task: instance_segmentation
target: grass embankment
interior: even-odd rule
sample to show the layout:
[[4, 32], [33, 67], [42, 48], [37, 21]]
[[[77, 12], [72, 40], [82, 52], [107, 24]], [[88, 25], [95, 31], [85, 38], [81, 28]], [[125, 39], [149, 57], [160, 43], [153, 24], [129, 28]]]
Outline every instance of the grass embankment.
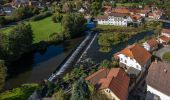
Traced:
[[[27, 23], [31, 24], [34, 36], [34, 43], [37, 43], [41, 41], [47, 41], [49, 40], [49, 36], [53, 33], [56, 32], [60, 32], [61, 30], [61, 28], [60, 23], [55, 23], [52, 21], [52, 17], [49, 17], [45, 18], [41, 20], [33, 22], [31, 21], [25, 23]], [[5, 29], [0, 30], [2, 31], [1, 32], [8, 34], [9, 34], [9, 33], [12, 29], [14, 27], [9, 27]]]
[[124, 6], [129, 7], [141, 5], [143, 4], [139, 2], [140, 3], [116, 3], [116, 6]]
[[11, 90], [8, 90], [0, 94], [0, 100], [27, 100], [30, 95], [34, 92], [34, 90], [38, 88], [38, 84], [25, 84], [20, 87], [16, 88], [15, 88]]
[[166, 61], [170, 62], [170, 52], [166, 52], [163, 56], [163, 59]]

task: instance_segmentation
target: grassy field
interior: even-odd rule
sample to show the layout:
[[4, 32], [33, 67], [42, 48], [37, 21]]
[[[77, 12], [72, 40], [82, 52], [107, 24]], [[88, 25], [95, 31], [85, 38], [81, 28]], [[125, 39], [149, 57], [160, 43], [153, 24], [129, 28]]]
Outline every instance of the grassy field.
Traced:
[[[39, 21], [31, 22], [26, 22], [31, 24], [34, 35], [34, 43], [36, 43], [45, 40], [43, 41], [48, 41], [49, 39], [49, 35], [53, 33], [54, 32], [60, 32], [61, 30], [61, 28], [60, 23], [55, 23], [53, 22], [51, 17], [46, 17], [48, 18], [45, 18]], [[1, 32], [8, 34], [13, 27], [9, 27], [5, 29], [0, 30], [3, 31]]]
[[167, 52], [163, 55], [163, 59], [169, 62], [170, 62], [170, 52]]

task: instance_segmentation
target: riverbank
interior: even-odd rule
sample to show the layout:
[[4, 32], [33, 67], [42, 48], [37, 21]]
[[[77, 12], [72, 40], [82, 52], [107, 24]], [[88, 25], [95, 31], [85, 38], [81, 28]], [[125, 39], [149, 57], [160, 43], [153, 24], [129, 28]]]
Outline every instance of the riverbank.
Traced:
[[[81, 41], [82, 41], [84, 37], [80, 37], [74, 39], [68, 40], [62, 43], [55, 45], [47, 46], [49, 47], [45, 50], [41, 52], [37, 51], [28, 53], [22, 56], [19, 60], [14, 62], [10, 65], [9, 65], [7, 81], [6, 82], [5, 89], [9, 89], [20, 86], [21, 84], [28, 83], [39, 83], [50, 75], [63, 61], [71, 52], [74, 48], [78, 46]], [[11, 84], [12, 83], [14, 84]]]

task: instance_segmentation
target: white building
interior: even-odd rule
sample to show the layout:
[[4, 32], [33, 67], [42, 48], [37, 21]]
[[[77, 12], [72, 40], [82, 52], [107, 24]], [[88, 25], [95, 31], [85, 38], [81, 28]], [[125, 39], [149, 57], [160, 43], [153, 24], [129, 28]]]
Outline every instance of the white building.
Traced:
[[123, 26], [127, 26], [128, 24], [128, 23], [132, 22], [132, 21], [131, 17], [127, 14], [119, 13], [109, 13], [108, 15], [98, 16], [96, 19], [97, 23], [101, 25], [108, 25]]
[[170, 42], [170, 29], [162, 29], [161, 34], [161, 36], [159, 38], [159, 42], [165, 44], [169, 44]]
[[163, 62], [159, 62], [155, 61], [157, 62], [153, 62], [150, 67], [148, 73], [146, 80], [147, 86], [147, 91], [146, 100], [170, 100], [170, 78], [169, 80], [170, 74], [170, 64], [168, 63]]
[[158, 41], [157, 43], [156, 39], [152, 38], [153, 39], [150, 39], [143, 43], [143, 47], [148, 51], [153, 51], [157, 49], [158, 47]]
[[129, 46], [118, 53], [118, 55], [117, 55], [119, 59], [120, 65], [121, 66], [125, 68], [126, 69], [127, 69], [131, 67], [132, 67], [138, 70], [143, 72], [147, 69], [151, 62], [151, 54], [141, 46], [138, 44], [134, 44], [130, 46]]

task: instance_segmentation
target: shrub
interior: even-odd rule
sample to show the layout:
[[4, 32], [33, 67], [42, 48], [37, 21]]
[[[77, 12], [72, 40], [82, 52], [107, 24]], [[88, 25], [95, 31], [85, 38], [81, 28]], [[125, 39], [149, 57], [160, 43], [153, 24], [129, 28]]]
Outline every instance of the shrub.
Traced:
[[53, 14], [50, 12], [44, 12], [42, 13], [41, 13], [31, 18], [31, 21], [37, 21], [50, 16]]
[[23, 84], [21, 87], [15, 88], [11, 90], [8, 90], [0, 94], [0, 100], [24, 100], [28, 99], [28, 98], [34, 91], [38, 86], [37, 84]]

